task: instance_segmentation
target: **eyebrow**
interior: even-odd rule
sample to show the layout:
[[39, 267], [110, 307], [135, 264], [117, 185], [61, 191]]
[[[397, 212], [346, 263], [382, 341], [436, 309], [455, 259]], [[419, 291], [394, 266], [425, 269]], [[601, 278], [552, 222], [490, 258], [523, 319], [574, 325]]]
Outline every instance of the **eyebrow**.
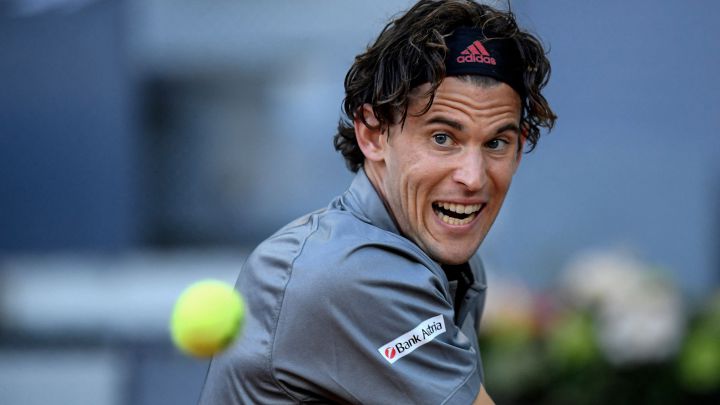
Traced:
[[[446, 125], [459, 131], [462, 131], [464, 128], [462, 124], [456, 121], [447, 118], [441, 117], [433, 117], [428, 120], [426, 124], [441, 124]], [[509, 123], [497, 129], [496, 134], [500, 134], [506, 131], [512, 131], [519, 134], [520, 132], [520, 128], [517, 124], [513, 123]]]
[[463, 125], [456, 121], [442, 117], [433, 117], [427, 121], [427, 124], [441, 124], [446, 125], [455, 129], [459, 131], [463, 131]]
[[517, 124], [513, 123], [509, 123], [499, 128], [496, 132], [496, 134], [500, 134], [506, 131], [510, 131], [514, 132], [517, 134], [521, 133], [520, 132], [520, 128]]

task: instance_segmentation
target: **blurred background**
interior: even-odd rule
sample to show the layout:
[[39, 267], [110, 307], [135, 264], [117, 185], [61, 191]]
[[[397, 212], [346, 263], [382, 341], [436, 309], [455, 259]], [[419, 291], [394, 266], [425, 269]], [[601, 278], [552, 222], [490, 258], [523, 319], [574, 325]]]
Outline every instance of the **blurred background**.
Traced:
[[[174, 299], [191, 281], [211, 277], [232, 282], [251, 248], [294, 217], [323, 206], [346, 187], [352, 177], [331, 142], [340, 112], [344, 76], [355, 55], [374, 39], [389, 18], [414, 3], [406, 0], [339, 1], [145, 0], [0, 0], [0, 404], [195, 404], [208, 363], [182, 357], [170, 344], [166, 326]], [[550, 50], [553, 73], [546, 95], [560, 118], [554, 131], [525, 157], [503, 210], [481, 250], [490, 274], [489, 300], [481, 336], [488, 390], [499, 403], [716, 403], [720, 397], [720, 142], [720, 31], [718, 2], [669, 0], [579, 2], [566, 0], [514, 1], [511, 6], [525, 27], [539, 35]]]

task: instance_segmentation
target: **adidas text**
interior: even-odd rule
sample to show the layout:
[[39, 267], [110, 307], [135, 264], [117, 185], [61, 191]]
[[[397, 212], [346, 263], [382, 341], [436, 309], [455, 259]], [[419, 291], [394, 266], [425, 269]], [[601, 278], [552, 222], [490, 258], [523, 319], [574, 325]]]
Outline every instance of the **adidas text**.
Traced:
[[456, 60], [459, 63], [483, 63], [487, 64], [496, 65], [496, 60], [492, 57], [481, 55], [468, 55], [464, 56], [458, 56]]

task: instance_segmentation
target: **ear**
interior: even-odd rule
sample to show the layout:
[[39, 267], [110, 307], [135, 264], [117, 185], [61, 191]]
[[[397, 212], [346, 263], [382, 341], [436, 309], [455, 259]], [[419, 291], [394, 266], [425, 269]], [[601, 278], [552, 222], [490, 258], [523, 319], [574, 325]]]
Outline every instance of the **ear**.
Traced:
[[520, 132], [519, 142], [516, 159], [514, 172], [519, 166], [522, 159], [525, 146], [527, 139], [528, 131], [527, 127], [523, 125], [521, 128], [521, 134]]
[[[378, 162], [384, 160], [384, 154], [387, 144], [387, 140], [383, 133], [379, 122], [375, 116], [372, 107], [368, 104], [364, 104], [359, 110], [354, 120], [354, 126], [357, 142], [366, 159], [371, 161]], [[361, 118], [361, 113], [368, 125], [366, 125]]]

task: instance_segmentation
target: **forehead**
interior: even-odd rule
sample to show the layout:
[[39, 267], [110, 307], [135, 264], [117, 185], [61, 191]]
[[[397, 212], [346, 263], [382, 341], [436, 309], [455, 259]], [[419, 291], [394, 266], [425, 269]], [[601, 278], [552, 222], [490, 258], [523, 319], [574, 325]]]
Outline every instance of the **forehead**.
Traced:
[[492, 80], [478, 80], [453, 77], [448, 77], [442, 81], [435, 93], [432, 104], [427, 112], [421, 115], [429, 100], [430, 84], [424, 84], [416, 88], [410, 96], [409, 113], [413, 116], [422, 116], [439, 112], [444, 112], [472, 118], [478, 115], [482, 117], [501, 115], [519, 121], [521, 114], [521, 101], [519, 96], [510, 86], [505, 83]]

